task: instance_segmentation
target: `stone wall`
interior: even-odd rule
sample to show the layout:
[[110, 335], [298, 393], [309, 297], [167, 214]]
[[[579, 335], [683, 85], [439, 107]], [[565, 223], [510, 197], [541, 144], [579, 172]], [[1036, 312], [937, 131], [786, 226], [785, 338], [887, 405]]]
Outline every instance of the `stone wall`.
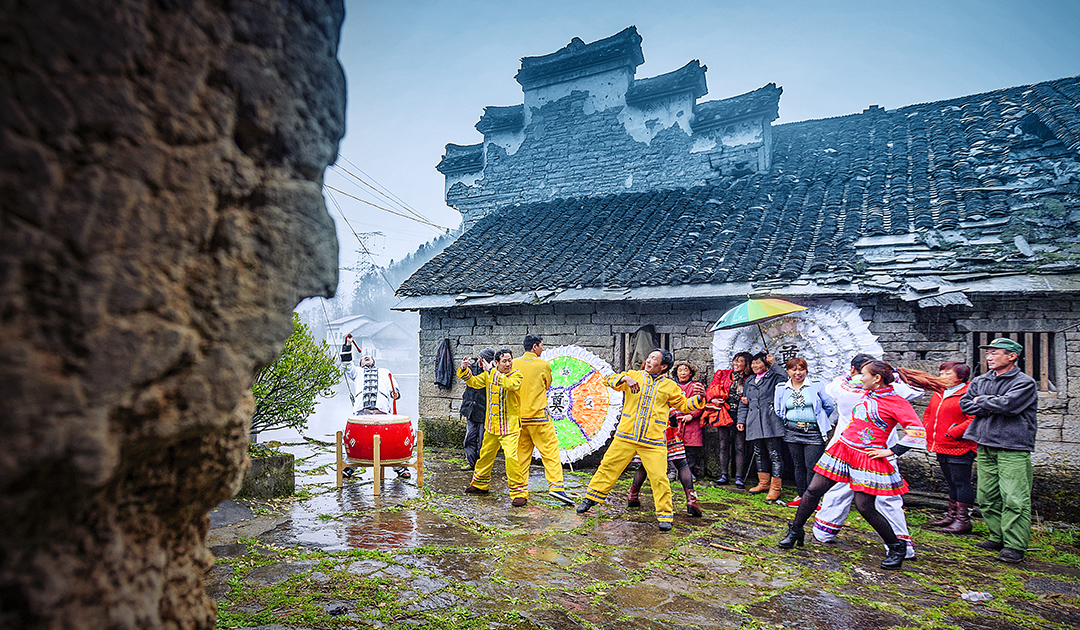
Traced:
[[[420, 416], [431, 420], [453, 418], [457, 413], [464, 386], [457, 380], [450, 391], [439, 390], [433, 383], [435, 350], [444, 338], [450, 338], [456, 363], [464, 356], [475, 356], [484, 346], [507, 347], [520, 356], [522, 339], [527, 332], [541, 334], [547, 347], [576, 344], [613, 363], [618, 359], [617, 333], [632, 333], [645, 323], [654, 325], [658, 333], [670, 334], [670, 345], [676, 359], [688, 359], [711, 375], [713, 367], [710, 346], [713, 336], [704, 330], [736, 302], [703, 300], [677, 303], [605, 302], [455, 308], [447, 311], [422, 311], [420, 339], [421, 371]], [[885, 350], [885, 359], [895, 364], [932, 371], [945, 360], [971, 361], [971, 332], [998, 331], [1036, 332], [1061, 330], [1075, 324], [1080, 307], [1080, 299], [1069, 297], [995, 297], [973, 298], [974, 308], [920, 309], [913, 303], [863, 297], [855, 301]], [[1080, 468], [1080, 350], [1080, 331], [1068, 331], [1056, 334], [1058, 392], [1041, 396], [1039, 404], [1039, 431], [1035, 458], [1039, 477], [1036, 492], [1072, 487], [1068, 501], [1059, 504], [1080, 506], [1080, 488], [1075, 480]], [[917, 488], [934, 491], [944, 489], [933, 458], [923, 453], [911, 453], [902, 460]], [[1063, 513], [1047, 503], [1043, 514]], [[926, 403], [915, 404], [920, 414]]]
[[463, 214], [463, 222], [467, 228], [488, 213], [503, 206], [563, 198], [702, 185], [739, 171], [760, 171], [768, 169], [772, 132], [770, 123], [762, 117], [691, 134], [692, 101], [661, 103], [649, 110], [617, 103], [596, 110], [586, 84], [567, 95], [532, 110], [524, 131], [503, 131], [485, 136], [483, 173], [446, 176], [446, 203]]
[[290, 311], [304, 296], [331, 295], [336, 282], [337, 250], [334, 228], [321, 196], [322, 175], [344, 130], [344, 76], [335, 54], [344, 9], [340, 0], [192, 2], [148, 2], [137, 0], [6, 2], [0, 25], [0, 377], [4, 402], [0, 414], [0, 628], [213, 628], [215, 611], [203, 588], [203, 574], [213, 559], [204, 546], [210, 508], [236, 492], [245, 470], [253, 375], [274, 357], [291, 331]]

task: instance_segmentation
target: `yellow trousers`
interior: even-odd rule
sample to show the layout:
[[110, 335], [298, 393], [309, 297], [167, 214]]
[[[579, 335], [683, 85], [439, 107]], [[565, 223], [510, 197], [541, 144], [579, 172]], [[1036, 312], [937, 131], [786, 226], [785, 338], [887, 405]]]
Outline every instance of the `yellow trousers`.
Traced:
[[673, 522], [673, 508], [671, 490], [667, 475], [667, 445], [644, 445], [616, 436], [613, 440], [589, 484], [585, 496], [590, 499], [599, 503], [603, 503], [618, 477], [625, 469], [635, 454], [639, 455], [648, 477], [652, 489], [657, 519], [661, 522]]
[[501, 435], [485, 431], [479, 457], [474, 469], [471, 485], [482, 490], [488, 490], [495, 458], [501, 448], [504, 454], [506, 472], [511, 498], [523, 497], [527, 496], [527, 479], [522, 473], [518, 457], [518, 450], [519, 432]]
[[557, 437], [553, 424], [549, 422], [532, 424], [522, 424], [518, 440], [518, 459], [526, 485], [525, 492], [527, 497], [529, 472], [534, 446], [540, 452], [548, 485], [549, 492], [564, 492], [563, 474]]

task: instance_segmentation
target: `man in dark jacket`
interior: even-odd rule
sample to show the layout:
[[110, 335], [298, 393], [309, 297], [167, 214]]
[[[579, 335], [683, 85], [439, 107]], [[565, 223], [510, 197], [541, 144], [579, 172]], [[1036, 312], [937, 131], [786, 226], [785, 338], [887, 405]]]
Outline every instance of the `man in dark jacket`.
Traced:
[[[468, 465], [462, 470], [469, 470], [473, 469], [478, 459], [483, 435], [486, 410], [486, 390], [466, 387], [459, 411], [466, 424], [466, 432], [464, 442], [464, 452]], [[470, 370], [473, 376], [487, 370], [494, 360], [495, 352], [493, 348], [486, 348], [479, 353], [478, 359], [470, 364]]]
[[1031, 453], [1034, 449], [1037, 427], [1038, 388], [1034, 380], [1016, 366], [1023, 347], [1019, 342], [1005, 338], [998, 338], [980, 348], [986, 349], [987, 372], [975, 378], [959, 402], [962, 412], [976, 416], [962, 437], [977, 442], [977, 499], [991, 537], [975, 546], [999, 552], [997, 559], [1004, 562], [1015, 563], [1022, 561], [1030, 539], [1032, 470]]

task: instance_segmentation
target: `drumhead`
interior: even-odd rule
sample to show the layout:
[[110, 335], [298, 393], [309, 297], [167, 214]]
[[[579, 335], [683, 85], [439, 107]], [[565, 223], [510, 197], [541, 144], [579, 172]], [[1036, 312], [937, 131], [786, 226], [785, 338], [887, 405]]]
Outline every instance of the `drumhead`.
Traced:
[[369, 414], [371, 415], [350, 416], [347, 423], [367, 426], [374, 425], [410, 424], [411, 420], [409, 416], [393, 414]]

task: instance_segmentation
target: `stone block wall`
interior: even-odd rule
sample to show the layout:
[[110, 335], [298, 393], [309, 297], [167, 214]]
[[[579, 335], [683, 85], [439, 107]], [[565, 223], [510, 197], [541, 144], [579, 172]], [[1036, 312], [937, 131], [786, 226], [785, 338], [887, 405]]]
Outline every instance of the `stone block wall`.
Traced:
[[[455, 308], [421, 313], [420, 352], [421, 357], [420, 415], [431, 420], [456, 418], [464, 387], [458, 380], [450, 390], [440, 390], [433, 384], [435, 351], [444, 338], [450, 338], [456, 365], [463, 356], [474, 356], [485, 346], [507, 347], [520, 356], [522, 339], [527, 331], [542, 335], [548, 347], [571, 344], [580, 345], [613, 364], [618, 360], [617, 334], [634, 332], [643, 325], [652, 323], [658, 333], [670, 335], [670, 345], [676, 359], [687, 359], [699, 367], [701, 380], [707, 381], [715, 368], [711, 355], [712, 334], [704, 331], [736, 301], [712, 300], [689, 300], [676, 303], [607, 302]], [[1005, 297], [973, 298], [973, 308], [920, 309], [915, 304], [886, 299], [860, 298], [856, 303], [885, 350], [884, 358], [894, 364], [935, 372], [939, 363], [950, 359], [971, 362], [971, 332], [1007, 331], [1026, 332], [1059, 331], [1076, 323], [1080, 308], [1080, 297]], [[1062, 513], [1053, 506], [1080, 504], [1076, 475], [1080, 467], [1080, 330], [1056, 333], [1057, 364], [1054, 371], [1059, 392], [1040, 396], [1036, 463], [1039, 488], [1073, 488], [1067, 499], [1043, 500], [1045, 514]], [[924, 453], [912, 453], [901, 460], [915, 488], [938, 492], [944, 489], [934, 458]], [[925, 400], [915, 403], [920, 414], [925, 407]]]

